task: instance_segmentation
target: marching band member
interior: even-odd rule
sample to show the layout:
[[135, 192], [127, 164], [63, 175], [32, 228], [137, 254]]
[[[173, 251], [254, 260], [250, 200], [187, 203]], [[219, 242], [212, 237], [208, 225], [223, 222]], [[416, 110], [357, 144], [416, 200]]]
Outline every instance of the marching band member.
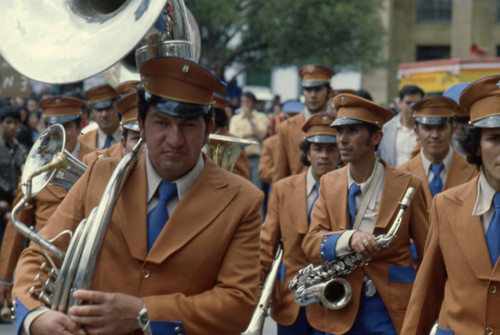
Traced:
[[287, 176], [297, 174], [306, 170], [306, 167], [300, 162], [301, 153], [299, 145], [303, 138], [303, 134], [301, 128], [311, 115], [318, 112], [326, 112], [328, 100], [332, 90], [330, 86], [330, 81], [335, 72], [323, 66], [310, 64], [302, 67], [299, 71], [299, 75], [302, 81], [302, 91], [305, 98], [305, 102], [306, 108], [299, 114], [281, 123], [278, 132], [278, 141], [274, 171], [273, 183]]
[[84, 133], [81, 137], [80, 141], [84, 143], [88, 146], [97, 149], [105, 149], [119, 142], [121, 137], [121, 131], [119, 125], [120, 120], [114, 106], [115, 101], [120, 97], [119, 93], [112, 87], [108, 84], [97, 86], [84, 92], [88, 107], [93, 115], [98, 127]]
[[411, 107], [414, 111], [415, 123], [415, 131], [421, 144], [421, 149], [419, 153], [407, 162], [397, 167], [412, 173], [428, 183], [423, 184], [428, 210], [431, 206], [432, 198], [438, 193], [442, 191], [464, 183], [468, 181], [477, 175], [477, 169], [473, 166], [467, 163], [466, 158], [452, 147], [452, 137], [454, 129], [452, 125], [455, 113], [460, 109], [459, 105], [449, 98], [441, 96], [432, 96], [420, 100]]
[[[66, 136], [65, 149], [75, 157], [81, 160], [83, 156], [91, 152], [93, 149], [78, 141], [81, 127], [81, 108], [85, 103], [81, 100], [76, 98], [60, 96], [51, 96], [40, 101], [39, 106], [43, 111], [46, 124], [50, 125], [58, 123], [64, 127]], [[29, 205], [21, 210], [18, 219], [22, 222], [38, 231], [45, 226], [50, 217], [67, 194], [67, 190], [62, 187], [53, 185], [49, 185], [30, 200]], [[13, 226], [11, 221], [9, 220], [0, 252], [0, 280], [0, 302], [2, 302], [7, 298], [11, 300], [10, 295], [14, 270], [22, 250], [25, 239]], [[23, 194], [21, 190], [21, 183], [19, 183], [17, 193], [13, 205], [14, 206], [22, 200]]]
[[106, 149], [94, 151], [84, 156], [82, 161], [89, 166], [95, 160], [100, 157], [116, 157], [121, 158], [131, 151], [140, 138], [140, 131], [138, 122], [137, 91], [134, 89], [121, 97], [115, 104], [115, 108], [121, 116], [120, 124], [122, 128], [120, 141]]
[[340, 155], [335, 137], [336, 133], [335, 129], [329, 127], [334, 119], [333, 113], [316, 113], [303, 125], [302, 130], [305, 134], [305, 140], [300, 144], [302, 152], [302, 161], [309, 168], [305, 172], [285, 178], [274, 184], [270, 198], [267, 216], [261, 232], [260, 258], [261, 268], [260, 282], [264, 282], [272, 263], [275, 251], [281, 240], [283, 246], [284, 254], [275, 288], [273, 293], [271, 315], [278, 324], [278, 334], [282, 335], [293, 334], [302, 335], [313, 334], [314, 329], [309, 325], [308, 318], [320, 318], [326, 312], [324, 307], [313, 306], [306, 308], [301, 308], [294, 300], [294, 295], [288, 288], [289, 281], [296, 275], [298, 271], [309, 263], [301, 247], [303, 237], [307, 230], [310, 212], [318, 195], [318, 189], [321, 176], [337, 168], [340, 163]]
[[[330, 334], [396, 334], [401, 329], [415, 274], [409, 250], [410, 237], [414, 240], [421, 260], [428, 228], [426, 203], [420, 180], [408, 173], [394, 168], [376, 157], [375, 151], [383, 136], [381, 129], [383, 124], [392, 117], [392, 112], [385, 108], [361, 97], [348, 94], [338, 94], [333, 101], [339, 114], [332, 124], [337, 130], [337, 141], [343, 163], [348, 163], [345, 167], [325, 175], [321, 181], [319, 196], [312, 213], [311, 224], [302, 244], [306, 255], [314, 262], [332, 261], [353, 251], [371, 259], [368, 265], [356, 268], [345, 277], [352, 287], [352, 296], [349, 303], [340, 310], [329, 310], [318, 319], [310, 320], [313, 327]], [[379, 250], [375, 237], [388, 232], [399, 209], [399, 203], [410, 185], [416, 190], [411, 204], [406, 211], [396, 236], [389, 247]]]
[[404, 324], [402, 334], [428, 334], [436, 319], [438, 323], [436, 334], [497, 334], [500, 330], [500, 320], [497, 315], [500, 305], [499, 292], [497, 288], [500, 284], [500, 268], [498, 264], [498, 256], [500, 252], [500, 196], [500, 175], [499, 171], [500, 147], [500, 74], [477, 80], [468, 86], [460, 96], [460, 106], [470, 113], [471, 127], [467, 128], [465, 135], [460, 141], [469, 162], [480, 168], [480, 174], [469, 182], [438, 194], [433, 200], [430, 217], [430, 229], [424, 256], [416, 280]]
[[[73, 296], [87, 303], [70, 308], [68, 314], [46, 309], [27, 292], [43, 258], [38, 246], [31, 246], [21, 255], [13, 291], [16, 301], [16, 325], [34, 335], [66, 332], [72, 334], [137, 334], [142, 332], [156, 334], [238, 334], [246, 328], [257, 301], [260, 217], [263, 195], [248, 180], [223, 170], [200, 153], [213, 127], [212, 113], [213, 93], [225, 87], [206, 69], [189, 60], [175, 57], [158, 57], [145, 62], [140, 68], [144, 89], [138, 89], [139, 127], [148, 148], [132, 169], [117, 199], [89, 289], [78, 289]], [[95, 161], [73, 187], [40, 234], [48, 239], [65, 229], [74, 230], [98, 203], [119, 159], [102, 158]], [[63, 249], [64, 240], [54, 243]]]

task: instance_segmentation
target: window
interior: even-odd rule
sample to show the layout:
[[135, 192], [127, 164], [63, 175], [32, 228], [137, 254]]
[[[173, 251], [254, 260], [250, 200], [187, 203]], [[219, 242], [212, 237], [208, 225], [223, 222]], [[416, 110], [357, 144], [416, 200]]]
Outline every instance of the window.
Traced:
[[417, 23], [451, 23], [452, 0], [417, 0]]
[[450, 46], [417, 46], [417, 61], [435, 60], [442, 59], [446, 59], [450, 58], [451, 49]]

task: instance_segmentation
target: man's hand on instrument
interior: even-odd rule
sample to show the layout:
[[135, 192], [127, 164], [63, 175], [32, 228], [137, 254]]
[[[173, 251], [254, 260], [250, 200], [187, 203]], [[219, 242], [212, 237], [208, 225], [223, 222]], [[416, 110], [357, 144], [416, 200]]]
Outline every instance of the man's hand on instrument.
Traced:
[[73, 321], [66, 315], [58, 311], [48, 310], [34, 319], [30, 327], [30, 335], [52, 335], [56, 334], [67, 335], [85, 335], [86, 333], [78, 324]]
[[360, 254], [366, 257], [369, 257], [377, 252], [378, 246], [375, 241], [375, 236], [370, 233], [360, 231], [356, 231], [351, 237], [350, 242], [350, 246], [355, 252]]
[[84, 304], [69, 308], [68, 314], [73, 321], [81, 325], [89, 335], [98, 334], [128, 334], [140, 328], [138, 322], [137, 317], [144, 304], [141, 298], [121, 293], [111, 293], [88, 290], [78, 290], [73, 293], [75, 298], [83, 300]]

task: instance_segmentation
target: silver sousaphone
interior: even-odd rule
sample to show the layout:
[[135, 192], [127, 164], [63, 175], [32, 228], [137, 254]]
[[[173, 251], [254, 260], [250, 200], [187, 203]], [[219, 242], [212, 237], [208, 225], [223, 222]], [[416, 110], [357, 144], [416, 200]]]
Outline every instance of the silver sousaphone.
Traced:
[[[54, 84], [62, 84], [80, 81], [100, 73], [111, 80], [110, 85], [115, 86], [124, 80], [138, 79], [137, 65], [154, 56], [176, 56], [199, 61], [201, 41], [197, 24], [192, 15], [181, 0], [52, 0], [20, 1], [0, 0], [0, 54], [15, 70], [33, 80]], [[121, 71], [131, 74], [134, 78], [123, 78]]]

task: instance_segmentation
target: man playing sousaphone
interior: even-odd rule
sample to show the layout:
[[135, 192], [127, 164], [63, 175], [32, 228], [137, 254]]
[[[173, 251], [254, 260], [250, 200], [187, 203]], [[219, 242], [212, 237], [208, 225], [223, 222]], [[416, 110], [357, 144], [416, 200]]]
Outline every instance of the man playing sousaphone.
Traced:
[[[392, 117], [392, 112], [383, 107], [363, 98], [349, 94], [339, 94], [333, 100], [339, 115], [331, 125], [337, 129], [337, 140], [342, 160], [348, 166], [327, 174], [321, 180], [319, 197], [312, 212], [311, 224], [302, 244], [306, 255], [314, 262], [332, 261], [353, 252], [372, 259], [368, 265], [356, 268], [345, 277], [352, 289], [350, 301], [341, 309], [328, 311], [319, 320], [310, 320], [313, 327], [329, 334], [396, 334], [400, 331], [415, 275], [409, 249], [410, 237], [414, 240], [421, 260], [428, 228], [427, 223], [427, 209], [421, 181], [410, 174], [391, 167], [374, 155], [383, 135], [380, 127]], [[389, 247], [379, 250], [375, 237], [388, 232], [399, 209], [399, 203], [410, 186], [416, 189], [413, 200], [403, 217], [396, 236]]]
[[[67, 314], [48, 309], [28, 293], [43, 257], [38, 246], [30, 246], [20, 260], [13, 291], [16, 301], [16, 321], [18, 330], [33, 334], [141, 334], [238, 334], [246, 328], [257, 300], [258, 280], [258, 248], [263, 194], [245, 179], [223, 170], [200, 153], [213, 127], [212, 113], [213, 93], [223, 89], [224, 85], [202, 67], [189, 60], [173, 57], [160, 57], [145, 62], [140, 68], [144, 89], [138, 90], [139, 126], [148, 149], [132, 169], [118, 197], [95, 269], [90, 289], [80, 289], [72, 294], [85, 303], [70, 308]], [[100, 158], [92, 164], [71, 190], [40, 234], [49, 239], [65, 229], [74, 230], [98, 203], [118, 160], [114, 158]], [[54, 243], [63, 249], [67, 242], [60, 239]]]

